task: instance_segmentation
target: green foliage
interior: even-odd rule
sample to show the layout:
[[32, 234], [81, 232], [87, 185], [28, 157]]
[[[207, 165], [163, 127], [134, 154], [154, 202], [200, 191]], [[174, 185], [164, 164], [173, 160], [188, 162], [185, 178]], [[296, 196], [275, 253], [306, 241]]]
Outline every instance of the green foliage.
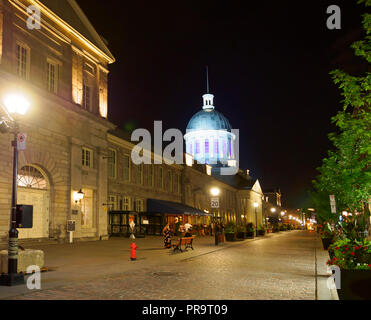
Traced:
[[284, 224], [280, 226], [280, 231], [287, 231], [287, 226]]
[[245, 227], [242, 225], [238, 225], [237, 228], [237, 232], [245, 232]]
[[237, 228], [236, 224], [232, 223], [234, 222], [230, 222], [226, 224], [225, 229], [225, 233], [233, 233], [237, 232]]
[[253, 223], [248, 223], [246, 226], [246, 232], [251, 233], [253, 233], [255, 229], [254, 230], [254, 226]]
[[[350, 75], [341, 70], [335, 70], [331, 72], [334, 82], [341, 89], [343, 98], [343, 109], [332, 118], [332, 122], [337, 126], [338, 132], [329, 134], [329, 138], [333, 145], [333, 149], [328, 152], [328, 156], [323, 160], [322, 165], [319, 169], [320, 174], [313, 182], [315, 191], [312, 195], [312, 199], [316, 203], [317, 215], [317, 220], [321, 223], [325, 221], [332, 223], [338, 221], [338, 215], [331, 214], [328, 195], [335, 194], [337, 211], [357, 212], [364, 215], [365, 222], [369, 216], [368, 203], [370, 198], [371, 184], [371, 156], [371, 116], [370, 109], [371, 95], [370, 91], [371, 85], [371, 73], [367, 72], [361, 76]], [[371, 62], [371, 15], [367, 13], [363, 17], [363, 26], [366, 33], [365, 39], [357, 42], [352, 45], [356, 55], [364, 58], [367, 62]], [[371, 0], [362, 0], [358, 3], [363, 3], [367, 6], [371, 6]], [[349, 223], [346, 227], [352, 227]], [[353, 227], [357, 226], [354, 222]]]
[[335, 237], [335, 233], [333, 229], [331, 227], [329, 223], [325, 222], [323, 224], [319, 224], [318, 226], [318, 230], [321, 236], [321, 238], [329, 238], [333, 239]]
[[327, 261], [327, 265], [336, 265], [343, 269], [360, 269], [371, 270], [371, 263], [370, 259], [371, 255], [371, 241], [364, 239], [360, 241], [356, 240], [345, 239], [343, 240], [339, 240], [332, 244], [329, 249], [333, 258]]

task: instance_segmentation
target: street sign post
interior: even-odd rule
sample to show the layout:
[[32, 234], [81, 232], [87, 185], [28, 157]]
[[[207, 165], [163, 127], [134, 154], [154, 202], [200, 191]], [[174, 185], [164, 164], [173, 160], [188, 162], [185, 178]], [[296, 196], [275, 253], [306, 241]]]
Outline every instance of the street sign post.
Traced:
[[26, 148], [26, 142], [27, 134], [23, 133], [19, 133], [17, 136], [17, 149], [20, 150], [25, 150]]
[[336, 213], [336, 203], [335, 196], [333, 195], [328, 196], [330, 197], [330, 203], [331, 209], [331, 213]]
[[216, 198], [211, 198], [211, 208], [219, 208], [219, 198], [215, 197]]

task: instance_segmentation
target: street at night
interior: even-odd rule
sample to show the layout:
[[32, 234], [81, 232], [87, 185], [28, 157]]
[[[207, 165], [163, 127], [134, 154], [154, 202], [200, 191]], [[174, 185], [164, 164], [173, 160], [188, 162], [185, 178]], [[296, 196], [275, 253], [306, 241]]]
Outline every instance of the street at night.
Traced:
[[[11, 306], [32, 304], [32, 308], [44, 311], [42, 304], [75, 304], [81, 310], [121, 311], [120, 316], [135, 315], [135, 319], [204, 317], [232, 319], [293, 314], [318, 313], [314, 306], [320, 300], [332, 313], [335, 303], [371, 300], [371, 68], [371, 0], [321, 0], [299, 3], [293, 0], [269, 1], [162, 0], [158, 1], [96, 0], [0, 0], [0, 299], [2, 310], [13, 312], [30, 310]], [[66, 316], [75, 316], [66, 306]]]
[[26, 287], [0, 291], [0, 298], [11, 299], [91, 300], [99, 299], [130, 300], [221, 300], [225, 299], [238, 300], [315, 300], [318, 295], [316, 288], [318, 280], [323, 287], [318, 289], [323, 298], [335, 299], [320, 278], [327, 275], [322, 271], [316, 272], [316, 254], [319, 263], [324, 263], [322, 245], [317, 234], [305, 231], [293, 231], [283, 234], [272, 234], [263, 238], [253, 239], [215, 247], [212, 237], [200, 238], [195, 241], [195, 251], [189, 250], [181, 255], [168, 250], [156, 248], [162, 239], [156, 238], [138, 240], [138, 260], [134, 262], [129, 260], [128, 240], [114, 239], [98, 245], [91, 243], [82, 243], [70, 247], [66, 245], [61, 246], [49, 245], [42, 247], [47, 257], [46, 265], [55, 267], [55, 271], [42, 273], [42, 291], [30, 292]]

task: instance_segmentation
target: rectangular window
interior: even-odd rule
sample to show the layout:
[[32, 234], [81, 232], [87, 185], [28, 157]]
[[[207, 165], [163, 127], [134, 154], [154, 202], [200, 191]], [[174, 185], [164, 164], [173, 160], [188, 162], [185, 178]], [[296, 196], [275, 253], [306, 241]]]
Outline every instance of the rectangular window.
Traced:
[[139, 165], [137, 165], [137, 184], [143, 184], [143, 165], [141, 164]]
[[131, 209], [131, 198], [129, 197], [123, 197], [123, 205], [122, 210], [126, 211], [130, 211]]
[[84, 82], [83, 89], [83, 105], [84, 109], [89, 110], [90, 110], [91, 106], [91, 88], [87, 85]]
[[84, 70], [88, 72], [93, 75], [95, 75], [95, 68], [92, 66], [86, 63], [84, 65]]
[[28, 79], [29, 69], [29, 48], [23, 45], [19, 44], [17, 44], [17, 74], [20, 78], [24, 79]]
[[196, 154], [199, 154], [200, 152], [200, 143], [198, 142], [196, 142]]
[[205, 154], [208, 154], [209, 152], [209, 140], [205, 140]]
[[149, 181], [148, 182], [149, 186], [153, 187], [154, 185], [154, 180], [153, 169], [153, 165], [149, 165], [149, 175], [148, 177]]
[[48, 91], [53, 93], [57, 93], [58, 88], [58, 65], [54, 63], [48, 61], [47, 64], [47, 89]]
[[226, 157], [227, 155], [227, 148], [226, 143], [227, 142], [223, 141], [223, 157]]
[[117, 170], [116, 165], [116, 151], [112, 149], [109, 149], [108, 163], [109, 177], [112, 178], [116, 178], [116, 174]]
[[93, 151], [90, 149], [86, 148], [82, 148], [82, 166], [90, 168], [94, 167], [93, 166]]
[[135, 211], [138, 212], [143, 212], [144, 210], [144, 200], [142, 199], [136, 199], [135, 204]]
[[123, 177], [124, 181], [130, 182], [131, 170], [131, 164], [130, 157], [126, 155], [124, 155], [123, 162]]
[[215, 140], [214, 143], [214, 154], [216, 154], [216, 156], [219, 152], [219, 147], [218, 140]]
[[190, 148], [189, 146], [190, 150], [189, 148], [189, 153], [193, 155], [193, 145], [194, 144], [190, 143]]
[[162, 190], [164, 187], [163, 171], [163, 169], [161, 166], [159, 169], [159, 174], [160, 186]]
[[108, 200], [109, 198], [109, 210], [112, 211], [117, 210], [117, 197], [113, 195], [109, 195]]

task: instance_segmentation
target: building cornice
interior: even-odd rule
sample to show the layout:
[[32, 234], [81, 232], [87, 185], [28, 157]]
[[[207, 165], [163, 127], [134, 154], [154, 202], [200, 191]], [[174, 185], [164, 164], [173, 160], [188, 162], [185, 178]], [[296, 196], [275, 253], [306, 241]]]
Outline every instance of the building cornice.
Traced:
[[[39, 1], [37, 0], [28, 0], [31, 4], [35, 5], [40, 8], [41, 16], [45, 15], [47, 17], [52, 21], [56, 23], [63, 30], [68, 34], [72, 34], [74, 36], [96, 54], [105, 60], [110, 64], [115, 62], [115, 58], [112, 56], [110, 56], [105, 53], [75, 29], [63, 20], [52, 11]], [[8, 0], [12, 5], [26, 14], [27, 14], [27, 7], [19, 0]], [[48, 25], [49, 29], [52, 27], [45, 22], [46, 21], [42, 21], [47, 25]], [[70, 2], [70, 3], [75, 11], [76, 8]], [[79, 15], [80, 19], [82, 17]]]

